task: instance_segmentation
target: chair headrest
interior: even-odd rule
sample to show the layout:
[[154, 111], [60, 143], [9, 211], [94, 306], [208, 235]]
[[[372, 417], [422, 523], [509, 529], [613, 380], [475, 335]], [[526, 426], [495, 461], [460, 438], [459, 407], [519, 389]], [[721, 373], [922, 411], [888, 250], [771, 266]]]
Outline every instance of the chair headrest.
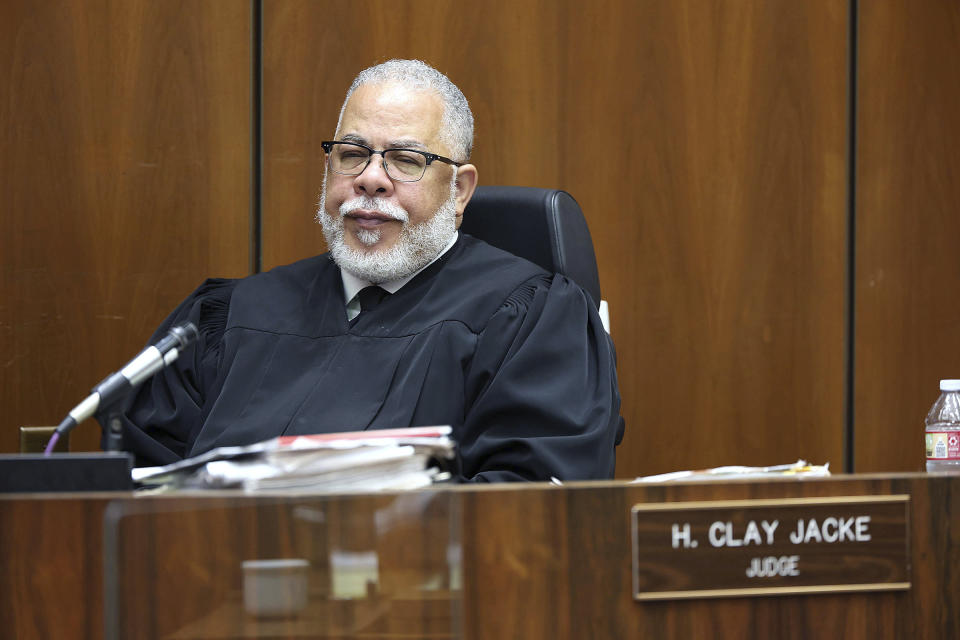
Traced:
[[550, 272], [563, 274], [575, 282], [591, 296], [596, 306], [601, 299], [598, 272], [593, 245], [587, 224], [579, 205], [570, 194], [561, 190], [506, 186], [479, 186], [465, 210], [460, 230], [499, 248], [529, 260]]

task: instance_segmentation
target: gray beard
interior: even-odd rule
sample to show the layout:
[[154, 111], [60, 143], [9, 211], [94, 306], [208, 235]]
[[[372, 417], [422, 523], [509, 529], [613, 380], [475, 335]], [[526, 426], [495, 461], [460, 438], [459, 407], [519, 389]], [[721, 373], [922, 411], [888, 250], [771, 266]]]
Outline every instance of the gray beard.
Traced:
[[[326, 242], [332, 258], [340, 268], [363, 280], [378, 284], [410, 276], [429, 264], [445, 247], [456, 230], [456, 186], [455, 175], [450, 184], [450, 196], [429, 219], [415, 225], [405, 221], [395, 244], [391, 248], [380, 250], [359, 250], [348, 247], [344, 240], [344, 214], [334, 217], [328, 214], [326, 208], [326, 179], [323, 186], [316, 218], [321, 224]], [[380, 230], [361, 230], [357, 235], [361, 243], [368, 246], [375, 244], [380, 238]], [[364, 198], [364, 208], [380, 210], [390, 209], [375, 198]]]

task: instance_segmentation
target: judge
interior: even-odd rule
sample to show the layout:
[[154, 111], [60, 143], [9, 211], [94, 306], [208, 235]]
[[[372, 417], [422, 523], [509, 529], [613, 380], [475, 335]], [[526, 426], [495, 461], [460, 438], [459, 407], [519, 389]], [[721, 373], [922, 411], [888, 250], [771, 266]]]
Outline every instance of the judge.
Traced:
[[474, 120], [465, 97], [447, 77], [420, 61], [393, 60], [360, 72], [348, 91], [333, 139], [322, 144], [328, 158], [317, 216], [330, 252], [239, 280], [209, 279], [182, 303], [156, 332], [161, 337], [175, 324], [191, 320], [199, 329], [199, 340], [172, 365], [143, 385], [125, 411], [124, 440], [140, 464], [165, 464], [221, 446], [249, 444], [276, 436], [425, 425], [451, 425], [458, 447], [457, 472], [463, 480], [485, 481], [610, 478], [614, 470], [614, 448], [622, 433], [613, 348], [589, 296], [573, 282], [457, 231], [478, 180], [477, 168], [470, 163]]

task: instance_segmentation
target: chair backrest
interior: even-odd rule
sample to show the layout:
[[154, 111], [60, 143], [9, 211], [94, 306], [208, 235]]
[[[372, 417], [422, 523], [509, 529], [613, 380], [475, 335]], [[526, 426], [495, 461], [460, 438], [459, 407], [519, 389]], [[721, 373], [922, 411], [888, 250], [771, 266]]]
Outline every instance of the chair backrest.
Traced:
[[584, 216], [578, 204], [570, 194], [561, 190], [506, 186], [480, 186], [476, 190], [465, 211], [460, 230], [499, 248], [534, 262], [550, 272], [563, 274], [575, 282], [591, 296], [595, 305], [599, 305], [601, 296], [597, 265], [590, 233]]

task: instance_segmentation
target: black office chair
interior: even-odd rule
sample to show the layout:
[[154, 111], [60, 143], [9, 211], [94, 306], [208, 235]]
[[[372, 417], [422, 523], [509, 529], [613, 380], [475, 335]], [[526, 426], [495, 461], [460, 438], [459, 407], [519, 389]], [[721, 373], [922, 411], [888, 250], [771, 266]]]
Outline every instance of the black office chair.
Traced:
[[[536, 263], [550, 272], [563, 274], [575, 282], [590, 295], [598, 309], [605, 329], [610, 331], [606, 301], [602, 301], [595, 254], [587, 223], [578, 204], [570, 194], [562, 190], [504, 186], [479, 186], [465, 210], [460, 230], [492, 245]], [[621, 416], [616, 441], [619, 446], [624, 432], [624, 422]]]
[[597, 265], [589, 229], [580, 207], [571, 195], [562, 190], [506, 186], [480, 186], [476, 190], [465, 211], [460, 229], [494, 246], [534, 262], [550, 272], [563, 274], [575, 282], [588, 293], [599, 308], [601, 297]]

